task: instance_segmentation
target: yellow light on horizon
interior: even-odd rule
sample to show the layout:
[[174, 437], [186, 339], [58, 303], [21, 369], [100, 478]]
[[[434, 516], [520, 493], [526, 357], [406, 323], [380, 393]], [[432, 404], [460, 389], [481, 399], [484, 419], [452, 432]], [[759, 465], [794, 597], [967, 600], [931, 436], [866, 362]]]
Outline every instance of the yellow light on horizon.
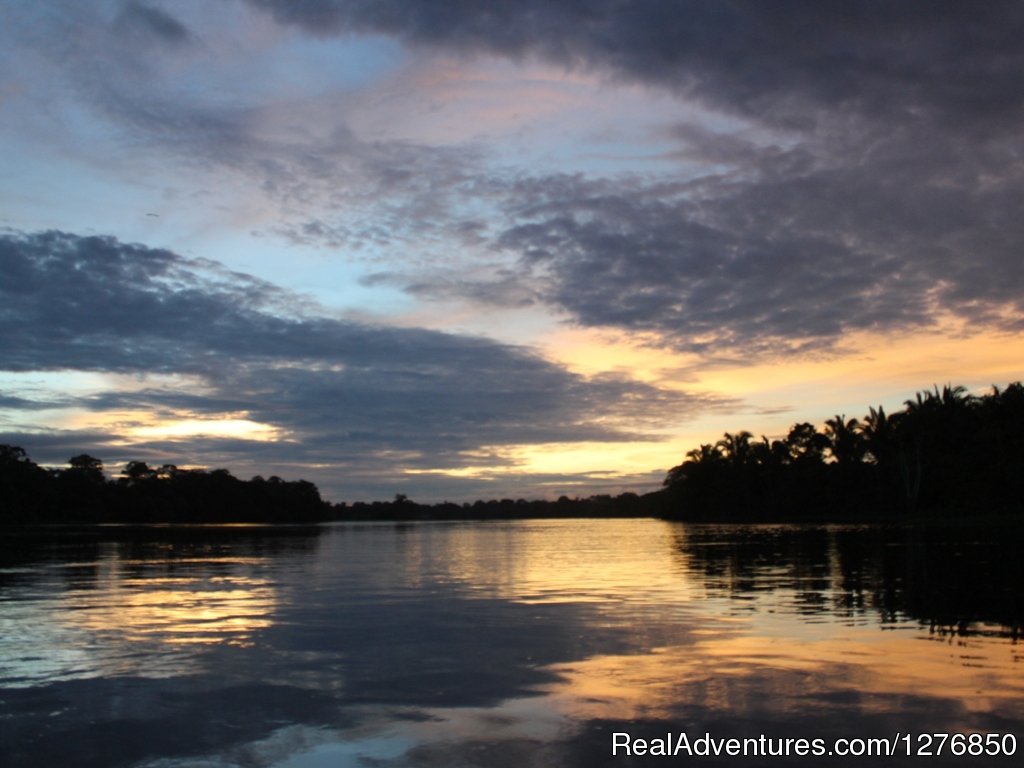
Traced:
[[575, 327], [563, 327], [547, 336], [542, 347], [543, 352], [560, 364], [583, 376], [616, 373], [625, 374], [636, 380], [662, 385], [681, 386], [684, 382], [665, 381], [667, 372], [680, 370], [693, 365], [696, 359], [693, 355], [672, 351], [657, 335]]
[[404, 475], [440, 475], [448, 477], [469, 478], [475, 478], [484, 477], [495, 474], [501, 474], [514, 473], [515, 469], [498, 466], [494, 467], [488, 466], [474, 466], [470, 467], [439, 468], [417, 469], [407, 468], [402, 471]]
[[666, 444], [652, 437], [652, 441], [560, 443], [510, 446], [506, 453], [515, 463], [515, 471], [525, 473], [582, 474], [599, 474], [611, 478], [645, 472], [662, 463], [664, 459], [654, 459], [655, 455], [663, 458], [666, 448]]
[[[750, 360], [700, 359], [672, 349], [655, 335], [567, 327], [550, 335], [541, 348], [553, 361], [585, 377], [620, 373], [660, 388], [721, 398], [721, 405], [665, 421], [648, 443], [559, 446], [524, 446], [512, 454], [521, 460], [523, 471], [573, 471], [596, 467], [639, 468], [633, 461], [643, 457], [648, 469], [674, 463], [702, 442], [715, 442], [726, 431], [748, 430], [757, 435], [781, 436], [796, 422], [807, 421], [818, 424], [837, 413], [859, 418], [873, 405], [897, 408], [916, 391], [947, 383], [962, 384], [981, 394], [992, 384], [1003, 386], [1024, 377], [1024, 334], [995, 329], [971, 328], [949, 317], [934, 326], [901, 333], [858, 332], [845, 335], [833, 350], [802, 354], [766, 356]], [[637, 423], [634, 430], [651, 426]]]
[[246, 419], [227, 418], [215, 419], [191, 419], [173, 420], [150, 425], [134, 427], [125, 430], [126, 436], [142, 438], [156, 438], [173, 439], [195, 437], [209, 437], [230, 438], [263, 442], [280, 440], [282, 435], [280, 428]]
[[[804, 354], [766, 356], [758, 359], [719, 361], [676, 351], [655, 334], [566, 327], [548, 336], [541, 349], [556, 362], [584, 376], [621, 372], [661, 387], [753, 399], [763, 393], [814, 390], [816, 399], [834, 400], [836, 387], [883, 388], [907, 394], [935, 384], [981, 381], [1002, 385], [1024, 377], [1024, 333], [965, 328], [962, 324], [949, 320], [935, 326], [902, 333], [857, 332], [846, 334], [833, 350]], [[869, 395], [864, 408], [871, 404]]]
[[244, 412], [227, 413], [212, 417], [198, 416], [190, 411], [171, 414], [156, 414], [145, 411], [107, 411], [99, 413], [71, 413], [66, 418], [64, 428], [78, 430], [95, 430], [107, 432], [111, 437], [111, 444], [130, 444], [138, 440], [162, 439], [171, 440], [201, 437], [239, 439], [260, 442], [279, 441], [289, 439], [285, 431], [273, 425], [260, 422], [247, 418], [248, 414]]
[[[687, 449], [678, 439], [663, 441], [655, 436], [651, 441], [571, 443], [503, 446], [489, 448], [487, 452], [491, 463], [481, 463], [468, 466], [420, 468], [405, 468], [402, 473], [412, 476], [432, 476], [490, 480], [519, 478], [528, 480], [538, 488], [548, 486], [566, 490], [572, 485], [583, 485], [590, 489], [594, 483], [610, 484], [623, 483], [624, 487], [649, 486], [648, 490], [655, 490], [661, 482], [660, 472], [682, 460]], [[536, 475], [553, 475], [555, 479], [548, 481], [529, 480]], [[575, 483], [569, 480], [572, 475], [578, 478]]]

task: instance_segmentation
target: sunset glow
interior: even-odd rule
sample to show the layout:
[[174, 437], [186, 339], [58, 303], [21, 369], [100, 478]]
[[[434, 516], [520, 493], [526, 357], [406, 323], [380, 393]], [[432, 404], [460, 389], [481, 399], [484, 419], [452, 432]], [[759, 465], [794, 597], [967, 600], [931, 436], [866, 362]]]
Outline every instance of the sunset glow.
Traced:
[[129, 428], [125, 433], [131, 438], [160, 438], [219, 437], [261, 441], [272, 441], [280, 439], [281, 435], [280, 431], [269, 425], [261, 424], [245, 419], [222, 418], [224, 419], [186, 419], [145, 426]]

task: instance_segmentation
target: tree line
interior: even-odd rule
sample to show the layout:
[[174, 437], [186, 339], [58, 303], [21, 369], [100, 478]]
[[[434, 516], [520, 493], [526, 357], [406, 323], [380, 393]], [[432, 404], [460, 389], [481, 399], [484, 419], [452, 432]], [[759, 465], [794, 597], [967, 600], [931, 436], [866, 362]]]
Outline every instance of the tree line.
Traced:
[[392, 501], [329, 504], [312, 483], [257, 476], [245, 482], [224, 469], [205, 470], [130, 461], [117, 478], [107, 479], [101, 461], [87, 454], [74, 455], [65, 468], [49, 469], [36, 465], [19, 446], [0, 445], [0, 522], [311, 522], [328, 520], [493, 519], [565, 517], [646, 517], [715, 521], [843, 521], [895, 519], [919, 516], [989, 516], [1024, 513], [1024, 385], [1016, 382], [981, 396], [970, 395], [964, 387], [951, 385], [919, 392], [893, 414], [874, 406], [862, 418], [832, 417], [820, 428], [806, 421], [793, 425], [784, 437], [755, 439], [750, 431], [728, 432], [717, 443], [700, 445], [668, 472], [661, 489], [647, 494], [600, 495], [556, 501], [509, 499], [463, 503], [419, 504], [398, 493]]
[[107, 479], [102, 461], [88, 454], [73, 455], [62, 469], [39, 467], [21, 447], [0, 444], [0, 523], [220, 523], [243, 522], [296, 523], [342, 520], [395, 521], [426, 519], [463, 520], [533, 518], [650, 516], [651, 505], [635, 493], [593, 496], [585, 499], [562, 496], [556, 501], [509, 499], [456, 503], [420, 504], [399, 493], [390, 501], [331, 503], [322, 499], [316, 485], [304, 480], [286, 481], [276, 476], [256, 476], [247, 481], [235, 477], [226, 469], [185, 469], [170, 464], [154, 467], [142, 461], [128, 461], [117, 478]]
[[1024, 387], [1018, 382], [981, 396], [970, 395], [962, 385], [918, 392], [902, 409], [888, 415], [881, 405], [859, 419], [838, 415], [826, 421], [822, 430], [807, 422], [795, 424], [784, 438], [756, 438], [748, 431], [726, 433], [720, 441], [691, 450], [681, 464], [670, 469], [664, 482], [663, 514], [673, 518], [715, 520], [852, 520], [944, 515], [987, 516], [1021, 512], [1024, 501]]
[[303, 480], [287, 481], [275, 476], [265, 479], [259, 475], [247, 481], [235, 477], [226, 469], [186, 469], [168, 464], [153, 468], [143, 461], [129, 461], [119, 477], [107, 480], [101, 460], [87, 454], [73, 456], [65, 468], [48, 469], [35, 464], [21, 447], [0, 444], [0, 522], [17, 523], [48, 522], [85, 523], [118, 522], [313, 522], [330, 518], [331, 505], [323, 501], [315, 484]]

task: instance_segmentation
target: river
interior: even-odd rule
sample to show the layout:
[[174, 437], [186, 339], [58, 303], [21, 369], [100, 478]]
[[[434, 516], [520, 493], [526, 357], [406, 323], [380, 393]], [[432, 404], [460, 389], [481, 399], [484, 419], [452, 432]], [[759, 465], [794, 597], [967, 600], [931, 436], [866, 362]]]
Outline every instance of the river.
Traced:
[[[883, 764], [1014, 765], [1024, 753], [1024, 647], [1020, 642], [1024, 581], [1021, 532], [1010, 528], [692, 525], [651, 520], [530, 520], [477, 523], [342, 524], [308, 527], [103, 527], [7, 532], [0, 540], [0, 766], [131, 766], [139, 768], [344, 768], [348, 766], [583, 766], [657, 764], [742, 765], [872, 765], [869, 757], [652, 756], [662, 742], [699, 748], [717, 740], [819, 741], [830, 751], [839, 739], [886, 738], [902, 750], [945, 749], [933, 758], [894, 756]], [[931, 734], [958, 734], [966, 751], [970, 734], [995, 735], [1001, 752], [1022, 741], [1014, 756], [957, 756], [954, 742]]]

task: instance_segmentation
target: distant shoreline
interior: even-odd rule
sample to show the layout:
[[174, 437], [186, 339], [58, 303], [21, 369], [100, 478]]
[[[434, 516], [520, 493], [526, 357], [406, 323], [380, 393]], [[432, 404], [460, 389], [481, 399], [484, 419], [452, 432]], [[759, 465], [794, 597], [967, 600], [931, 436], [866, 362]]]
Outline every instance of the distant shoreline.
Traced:
[[351, 516], [311, 521], [246, 521], [224, 522], [198, 521], [141, 521], [135, 520], [98, 522], [80, 521], [21, 521], [3, 526], [0, 530], [9, 533], [85, 532], [184, 531], [191, 529], [243, 533], [256, 531], [297, 532], [317, 530], [336, 525], [366, 525], [399, 526], [438, 523], [484, 524], [521, 521], [572, 520], [581, 522], [612, 519], [621, 520], [658, 520], [673, 524], [704, 526], [734, 526], [752, 529], [782, 526], [806, 528], [863, 526], [901, 528], [975, 528], [1024, 527], [1024, 513], [969, 515], [936, 514], [897, 518], [887, 517], [851, 519], [836, 518], [775, 520], [711, 519], [687, 519], [650, 514], [622, 515], [550, 515], [489, 517], [485, 516], [439, 517], [426, 515], [388, 518]]
[[392, 501], [329, 503], [312, 482], [259, 476], [243, 481], [226, 469], [182, 469], [169, 463], [155, 468], [142, 461], [128, 461], [118, 478], [108, 479], [101, 460], [85, 453], [69, 458], [67, 468], [47, 469], [35, 464], [21, 447], [0, 444], [0, 525], [43, 523], [241, 524], [370, 521], [649, 518], [718, 523], [870, 523], [956, 519], [1024, 519], [1024, 388], [1016, 382], [982, 396], [969, 395], [963, 387], [950, 385], [917, 393], [901, 410], [888, 415], [880, 405], [861, 419], [837, 415], [827, 420], [822, 430], [809, 423], [795, 424], [784, 438], [755, 437], [749, 432], [726, 433], [720, 441], [690, 450], [683, 462], [668, 471], [662, 489], [641, 495], [633, 493], [547, 500], [504, 499], [463, 503], [419, 504], [399, 492]]

